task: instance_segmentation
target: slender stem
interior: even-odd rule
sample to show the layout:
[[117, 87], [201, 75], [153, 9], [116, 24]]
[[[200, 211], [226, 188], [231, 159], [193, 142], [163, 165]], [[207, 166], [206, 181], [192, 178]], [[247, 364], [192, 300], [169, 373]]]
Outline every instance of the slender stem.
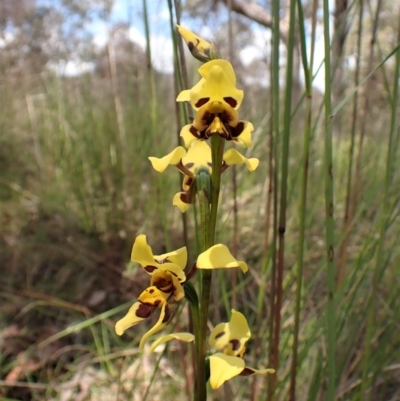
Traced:
[[[273, 23], [271, 40], [272, 40], [271, 86], [272, 92], [271, 113], [272, 119], [271, 142], [274, 162], [273, 177], [273, 235], [271, 247], [271, 258], [272, 262], [271, 277], [270, 312], [269, 317], [269, 359], [271, 364], [274, 358], [274, 321], [276, 286], [276, 272], [277, 268], [276, 263], [277, 226], [278, 182], [278, 174], [279, 154], [278, 148], [279, 144], [279, 128], [280, 124], [279, 111], [280, 89], [279, 82], [279, 64], [280, 26], [280, 0], [273, 0], [272, 5]], [[268, 376], [268, 386], [267, 401], [273, 401], [276, 384], [276, 374]]]
[[[297, 0], [299, 18], [300, 38], [301, 51], [306, 87], [306, 99], [305, 124], [303, 146], [303, 155], [302, 162], [303, 166], [301, 192], [299, 211], [299, 231], [297, 261], [296, 294], [295, 303], [295, 317], [293, 339], [291, 368], [290, 379], [290, 396], [289, 401], [296, 401], [296, 384], [298, 353], [299, 336], [301, 301], [301, 297], [303, 277], [303, 264], [304, 242], [305, 226], [306, 204], [308, 176], [309, 155], [309, 151], [312, 117], [312, 86], [313, 54], [314, 46], [311, 50], [311, 61], [309, 65], [307, 59], [306, 36], [304, 22], [303, 6], [301, 0]], [[315, 26], [317, 6], [317, 1], [313, 0], [313, 30], [312, 39], [315, 39]]]
[[289, 146], [291, 119], [291, 112], [293, 73], [293, 55], [295, 50], [294, 41], [295, 15], [296, 0], [290, 0], [290, 12], [289, 33], [288, 48], [293, 50], [288, 52], [286, 72], [285, 103], [284, 114], [282, 144], [281, 173], [280, 192], [280, 201], [278, 231], [278, 266], [277, 273], [276, 296], [274, 334], [274, 353], [273, 368], [278, 372], [279, 364], [279, 349], [281, 321], [281, 310], [283, 290], [283, 276], [285, 249], [286, 215], [287, 203], [287, 184], [288, 174], [289, 152]]
[[[365, 347], [362, 377], [362, 384], [359, 399], [370, 401], [372, 392], [365, 395], [365, 391], [370, 384], [370, 381], [368, 373], [371, 354], [371, 346], [373, 330], [375, 326], [376, 312], [376, 304], [379, 284], [382, 278], [384, 270], [384, 253], [386, 234], [391, 214], [390, 207], [390, 190], [392, 185], [394, 168], [396, 147], [395, 145], [396, 141], [395, 135], [398, 128], [397, 114], [400, 71], [400, 51], [397, 51], [393, 87], [393, 95], [391, 103], [391, 118], [388, 142], [386, 173], [384, 188], [383, 200], [378, 247], [376, 255], [376, 263], [373, 275], [372, 289], [372, 293], [368, 303], [368, 316], [365, 343]], [[398, 31], [398, 42], [400, 42], [400, 28]]]
[[333, 217], [334, 207], [333, 168], [332, 133], [332, 116], [331, 93], [331, 82], [332, 78], [331, 71], [331, 63], [330, 24], [329, 0], [323, 0], [324, 29], [325, 73], [325, 94], [324, 98], [325, 112], [325, 132], [324, 155], [325, 193], [325, 219], [326, 241], [327, 271], [327, 311], [326, 315], [327, 319], [327, 378], [328, 382], [327, 387], [326, 401], [334, 401], [335, 397], [335, 381], [336, 367], [335, 356], [336, 346], [335, 342], [336, 336], [335, 313], [335, 277], [334, 254], [334, 221]]
[[[203, 252], [210, 248], [215, 243], [215, 234], [220, 186], [222, 159], [224, 147], [224, 140], [217, 135], [211, 136], [212, 160], [211, 191], [210, 199], [202, 188], [198, 193], [199, 197], [201, 226], [201, 251]], [[207, 396], [205, 364], [206, 352], [206, 342], [208, 314], [211, 290], [212, 270], [201, 270], [200, 310], [200, 331], [196, 339], [197, 347], [197, 376], [196, 401], [206, 401]]]
[[[358, 100], [359, 98], [358, 91], [354, 94], [353, 103], [351, 135], [351, 140], [349, 150], [349, 163], [347, 177], [346, 196], [345, 211], [343, 219], [343, 224], [344, 238], [339, 251], [339, 261], [337, 279], [337, 284], [340, 289], [345, 277], [345, 271], [348, 253], [348, 248], [350, 237], [354, 211], [352, 206], [354, 206], [354, 202], [352, 202], [352, 190], [353, 182], [352, 178], [353, 174], [353, 165], [355, 145], [356, 131], [358, 112]], [[354, 84], [357, 87], [360, 81], [361, 59], [361, 55], [362, 45], [361, 41], [363, 36], [363, 23], [364, 1], [360, 0], [358, 25], [357, 46], [357, 57]]]

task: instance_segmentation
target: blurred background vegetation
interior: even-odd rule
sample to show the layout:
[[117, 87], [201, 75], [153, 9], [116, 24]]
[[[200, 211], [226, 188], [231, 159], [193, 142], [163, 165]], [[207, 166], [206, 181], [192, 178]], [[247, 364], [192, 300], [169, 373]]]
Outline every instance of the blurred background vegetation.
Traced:
[[[160, 177], [151, 168], [147, 156], [163, 156], [178, 144], [178, 134], [184, 120], [177, 113], [175, 98], [182, 85], [174, 78], [170, 21], [177, 22], [175, 12], [170, 16], [167, 0], [52, 0], [0, 0], [0, 303], [0, 396], [5, 400], [129, 400], [188, 399], [191, 387], [190, 356], [185, 346], [173, 345], [157, 356], [140, 355], [137, 350], [138, 337], [146, 328], [138, 326], [120, 340], [113, 331], [114, 323], [142, 291], [144, 274], [128, 263], [134, 236], [144, 232], [156, 253], [181, 247], [186, 237], [194, 261], [196, 236], [194, 209], [187, 213], [184, 231], [181, 214], [172, 206], [172, 195], [179, 191], [179, 174], [171, 169]], [[398, 91], [399, 75], [395, 50], [399, 42], [400, 15], [398, 2], [381, 0], [330, 1], [332, 37], [332, 107], [340, 105], [332, 118], [333, 146], [336, 301], [336, 400], [400, 401], [400, 223], [400, 175], [398, 167], [399, 123]], [[227, 244], [250, 266], [250, 273], [244, 278], [217, 279], [213, 295], [215, 323], [229, 315], [232, 305], [245, 312], [253, 328], [248, 357], [256, 366], [269, 366], [268, 335], [269, 302], [274, 235], [274, 199], [281, 173], [271, 139], [271, 1], [185, 0], [178, 7], [182, 25], [216, 42], [222, 55], [232, 61], [245, 96], [240, 118], [254, 122], [254, 146], [246, 155], [260, 158], [260, 167], [252, 175], [238, 168], [235, 174], [225, 173], [218, 240]], [[326, 362], [325, 315], [327, 300], [325, 237], [323, 71], [315, 75], [310, 118], [311, 138], [307, 167], [308, 183], [304, 239], [304, 274], [302, 286], [296, 400], [326, 400]], [[274, 398], [281, 401], [289, 399], [291, 352], [293, 337], [300, 207], [302, 190], [303, 140], [307, 111], [298, 31], [293, 46], [288, 46], [289, 1], [281, 1], [279, 82], [282, 105], [278, 118], [282, 125], [287, 53], [294, 56], [288, 171], [288, 191], [279, 373]], [[306, 30], [308, 52], [314, 44], [314, 74], [324, 58], [322, 1], [304, 0], [301, 21]], [[209, 397], [215, 400], [266, 400], [266, 378], [239, 378], [229, 386]], [[153, 34], [164, 38], [164, 51], [171, 59], [154, 52]], [[195, 82], [198, 63], [186, 57], [190, 85]], [[187, 313], [184, 309], [179, 327], [186, 330]], [[101, 26], [106, 40], [96, 41]], [[237, 281], [242, 292], [233, 289]]]

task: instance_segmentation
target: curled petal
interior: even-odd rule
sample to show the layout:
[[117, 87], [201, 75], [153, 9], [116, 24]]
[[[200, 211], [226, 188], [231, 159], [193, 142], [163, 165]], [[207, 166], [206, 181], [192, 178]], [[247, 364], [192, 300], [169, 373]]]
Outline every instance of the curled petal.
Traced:
[[251, 336], [251, 333], [246, 319], [244, 315], [236, 310], [232, 309], [232, 315], [229, 323], [219, 323], [212, 331], [209, 338], [209, 343], [211, 347], [223, 352], [228, 355], [243, 356], [245, 349], [245, 344]]
[[232, 133], [232, 140], [236, 142], [240, 145], [244, 147], [248, 148], [252, 147], [252, 139], [251, 134], [254, 129], [253, 125], [251, 122], [245, 121], [239, 121], [236, 127], [235, 127], [231, 129]]
[[170, 315], [169, 307], [167, 303], [166, 303], [162, 306], [160, 316], [158, 320], [154, 326], [147, 332], [144, 334], [139, 344], [139, 349], [143, 351], [144, 344], [147, 339], [151, 336], [165, 328], [171, 316]]
[[147, 244], [146, 235], [142, 234], [136, 237], [132, 250], [131, 255], [131, 260], [138, 263], [143, 267], [150, 266], [156, 266], [159, 264], [155, 260], [151, 247]]
[[190, 92], [190, 102], [195, 109], [200, 107], [209, 102], [211, 104], [217, 102], [228, 105], [234, 109], [238, 109], [243, 99], [243, 91], [236, 88], [234, 84], [220, 65], [212, 65], [208, 72], [208, 76], [201, 87], [196, 85]]
[[216, 353], [210, 357], [210, 384], [213, 389], [217, 389], [226, 381], [238, 375], [243, 371], [245, 367], [245, 363], [243, 359], [238, 357], [233, 356], [229, 356], [222, 353]]
[[120, 336], [129, 328], [141, 322], [150, 316], [155, 309], [153, 306], [145, 305], [140, 302], [135, 302], [129, 310], [125, 317], [121, 319], [116, 323], [115, 328], [116, 334]]
[[249, 171], [253, 171], [257, 168], [259, 164], [259, 159], [255, 158], [248, 159], [242, 155], [235, 149], [231, 148], [224, 153], [223, 158], [227, 165], [241, 164], [245, 164]]
[[178, 207], [181, 212], [184, 213], [186, 212], [190, 205], [190, 204], [183, 202], [182, 199], [186, 194], [185, 192], [180, 192], [176, 194], [175, 195], [173, 198], [173, 205]]
[[152, 164], [153, 168], [157, 171], [161, 173], [169, 166], [167, 165], [175, 165], [179, 163], [181, 159], [185, 156], [186, 152], [184, 148], [180, 146], [179, 146], [167, 155], [161, 158], [151, 157], [149, 157], [149, 159]]
[[131, 256], [131, 260], [138, 263], [151, 275], [158, 269], [158, 270], [171, 273], [174, 276], [178, 278], [181, 282], [185, 281], [185, 274], [183, 271], [181, 266], [177, 264], [168, 262], [166, 263], [159, 263], [156, 259], [152, 252], [151, 247], [147, 243], [146, 239], [146, 235], [140, 234], [135, 240], [132, 250]]
[[180, 249], [160, 255], [154, 255], [154, 259], [159, 262], [164, 261], [168, 261], [173, 263], [179, 266], [182, 270], [186, 267], [187, 261], [187, 251], [186, 247], [185, 247], [180, 248]]
[[194, 335], [190, 333], [186, 333], [182, 332], [183, 333], [172, 333], [161, 337], [154, 341], [150, 349], [151, 354], [159, 345], [160, 345], [165, 343], [171, 340], [176, 339], [185, 342], [191, 342], [195, 339]]
[[218, 244], [213, 246], [206, 251], [199, 255], [197, 262], [197, 268], [202, 269], [230, 268], [240, 267], [244, 273], [248, 271], [248, 265], [243, 261], [237, 261], [233, 256], [225, 245], [221, 244]]
[[150, 286], [139, 295], [138, 299], [141, 303], [155, 307], [158, 307], [164, 305], [167, 301], [171, 294], [172, 293], [162, 291], [155, 286]]

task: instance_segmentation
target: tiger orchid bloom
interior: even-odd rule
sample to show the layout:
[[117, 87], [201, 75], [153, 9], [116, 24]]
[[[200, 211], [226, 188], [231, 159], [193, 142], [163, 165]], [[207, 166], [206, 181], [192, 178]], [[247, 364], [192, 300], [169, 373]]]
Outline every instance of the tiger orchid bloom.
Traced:
[[[153, 167], [157, 171], [161, 173], [170, 165], [175, 165], [184, 175], [182, 186], [183, 191], [176, 194], [173, 199], [173, 205], [177, 206], [182, 213], [188, 209], [189, 205], [194, 203], [197, 190], [196, 185], [196, 176], [198, 169], [206, 169], [211, 175], [212, 165], [211, 147], [204, 141], [197, 141], [192, 144], [187, 151], [183, 147], [179, 146], [167, 155], [161, 158], [149, 157]], [[224, 172], [230, 165], [239, 164], [245, 164], [248, 170], [252, 172], [258, 167], [259, 160], [255, 158], [248, 159], [242, 155], [235, 149], [228, 149], [223, 156], [223, 163], [221, 168]]]
[[171, 317], [170, 305], [171, 301], [177, 302], [183, 299], [185, 295], [182, 284], [187, 280], [184, 271], [187, 261], [187, 255], [186, 246], [175, 251], [159, 255], [154, 255], [150, 247], [147, 243], [145, 235], [139, 235], [136, 239], [132, 249], [131, 260], [140, 264], [147, 273], [151, 276], [150, 285], [138, 298], [138, 302], [134, 303], [126, 315], [116, 323], [115, 330], [118, 335], [122, 335], [127, 329], [145, 320], [151, 316], [156, 309], [161, 309], [159, 318], [155, 325], [147, 332], [145, 333], [140, 342], [139, 347], [142, 350], [146, 340], [152, 335], [163, 329], [167, 324]]
[[263, 369], [259, 370], [247, 367], [243, 358], [246, 349], [244, 344], [251, 338], [251, 333], [246, 319], [244, 315], [236, 310], [232, 309], [232, 314], [229, 323], [219, 323], [212, 331], [209, 338], [209, 344], [211, 348], [217, 352], [210, 356], [210, 384], [213, 389], [217, 389], [226, 381], [238, 375], [247, 376], [256, 374], [275, 373], [274, 369]]
[[[211, 332], [209, 338], [209, 344], [211, 348], [209, 359], [210, 363], [210, 384], [213, 389], [217, 389], [222, 386], [224, 382], [233, 378], [239, 375], [246, 376], [257, 374], [275, 373], [275, 369], [256, 369], [247, 367], [243, 358], [246, 350], [245, 344], [251, 338], [251, 333], [246, 319], [244, 315], [236, 310], [232, 309], [231, 320], [227, 323], [219, 323]], [[157, 339], [151, 346], [150, 351], [152, 352], [160, 345], [176, 338], [181, 341], [190, 342], [194, 340], [193, 334], [189, 333], [172, 333]]]
[[183, 127], [180, 134], [183, 138], [187, 147], [193, 140], [207, 140], [212, 134], [217, 134], [224, 138], [235, 142], [245, 147], [252, 147], [251, 133], [254, 129], [252, 124], [247, 121], [239, 121], [238, 115], [237, 111], [241, 104], [243, 99], [243, 91], [236, 88], [236, 77], [232, 65], [226, 60], [219, 59], [210, 61], [201, 66], [198, 70], [202, 78], [192, 89], [183, 91], [177, 96], [177, 101], [190, 101], [192, 106], [197, 112], [192, 124], [187, 125]]

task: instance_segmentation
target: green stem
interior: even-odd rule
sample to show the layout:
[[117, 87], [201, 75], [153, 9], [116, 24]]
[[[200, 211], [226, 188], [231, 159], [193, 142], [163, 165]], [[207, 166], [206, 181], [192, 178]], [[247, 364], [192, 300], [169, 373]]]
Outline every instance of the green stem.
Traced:
[[[398, 119], [397, 115], [400, 72], [400, 50], [397, 51], [393, 86], [393, 95], [391, 103], [391, 117], [388, 142], [386, 169], [386, 174], [384, 188], [382, 211], [380, 222], [380, 230], [375, 268], [373, 273], [372, 292], [370, 299], [368, 301], [368, 316], [366, 332], [364, 358], [363, 363], [362, 382], [359, 399], [370, 401], [372, 392], [366, 393], [366, 391], [371, 382], [369, 375], [371, 352], [371, 346], [373, 335], [373, 330], [377, 327], [376, 318], [376, 309], [378, 289], [380, 283], [385, 269], [384, 262], [384, 256], [386, 233], [388, 228], [391, 215], [390, 204], [390, 190], [392, 187], [394, 167], [396, 160], [396, 140], [395, 136], [398, 129]], [[400, 42], [400, 28], [398, 31], [398, 42]]]
[[296, 382], [298, 359], [299, 332], [300, 324], [301, 297], [303, 278], [303, 265], [304, 243], [305, 227], [306, 205], [308, 176], [309, 152], [312, 116], [312, 81], [313, 57], [315, 34], [315, 26], [317, 5], [314, 0], [314, 5], [312, 39], [311, 60], [309, 65], [307, 58], [306, 37], [304, 22], [303, 6], [301, 0], [297, 0], [299, 20], [300, 37], [301, 53], [305, 78], [306, 90], [305, 131], [304, 129], [303, 152], [302, 162], [303, 168], [300, 203], [299, 210], [299, 231], [297, 261], [296, 294], [295, 301], [295, 317], [293, 338], [289, 401], [296, 401]]
[[[221, 169], [224, 146], [224, 140], [217, 135], [211, 136], [212, 158], [211, 195], [203, 188], [198, 188], [199, 203], [200, 207], [201, 249], [202, 253], [214, 245], [220, 186]], [[211, 290], [212, 274], [212, 270], [201, 270], [200, 307], [200, 313], [199, 332], [196, 338], [197, 360], [197, 383], [195, 398], [196, 401], [206, 401], [207, 397], [206, 376], [205, 362], [207, 346], [206, 345], [208, 314]]]
[[334, 207], [333, 167], [332, 132], [332, 116], [331, 93], [331, 57], [330, 31], [329, 27], [330, 21], [329, 0], [323, 0], [324, 22], [325, 69], [325, 93], [324, 97], [325, 111], [325, 133], [324, 156], [325, 192], [325, 219], [326, 241], [327, 265], [327, 309], [326, 313], [327, 319], [327, 388], [326, 401], [334, 401], [335, 397], [336, 376], [336, 366], [335, 355], [336, 351], [335, 296], [335, 276], [334, 253], [334, 221], [333, 217]]

